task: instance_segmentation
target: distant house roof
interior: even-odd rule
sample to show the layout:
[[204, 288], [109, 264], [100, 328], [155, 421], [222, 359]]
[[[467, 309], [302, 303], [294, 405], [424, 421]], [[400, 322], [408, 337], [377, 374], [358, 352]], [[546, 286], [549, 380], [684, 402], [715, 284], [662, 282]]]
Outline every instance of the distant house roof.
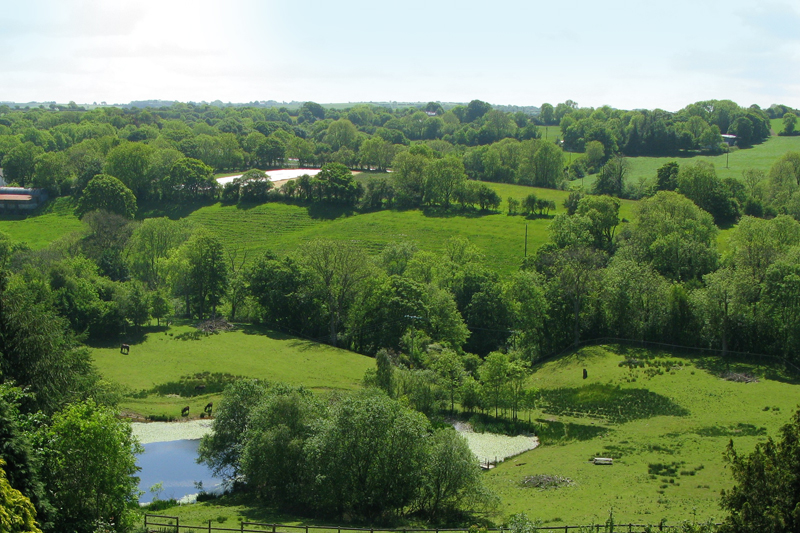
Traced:
[[721, 137], [724, 139], [736, 139], [737, 137], [736, 135], [728, 134], [721, 134]]
[[28, 201], [32, 200], [32, 196], [28, 194], [0, 194], [0, 201]]

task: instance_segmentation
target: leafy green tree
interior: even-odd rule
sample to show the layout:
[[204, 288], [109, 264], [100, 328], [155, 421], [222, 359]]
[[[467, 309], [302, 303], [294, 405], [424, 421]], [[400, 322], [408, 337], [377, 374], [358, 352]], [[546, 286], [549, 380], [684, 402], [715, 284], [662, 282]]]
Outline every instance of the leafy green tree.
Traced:
[[800, 530], [800, 517], [798, 513], [800, 498], [797, 488], [800, 483], [800, 411], [792, 417], [790, 422], [781, 428], [781, 438], [776, 442], [770, 437], [767, 441], [756, 444], [754, 452], [741, 456], [735, 449], [731, 440], [726, 452], [726, 460], [730, 465], [735, 485], [729, 490], [723, 490], [721, 497], [721, 506], [730, 513], [723, 522], [720, 531], [724, 533], [779, 533]]
[[242, 472], [242, 457], [244, 440], [252, 412], [268, 394], [269, 385], [255, 380], [242, 379], [234, 382], [225, 389], [222, 399], [216, 405], [211, 433], [204, 436], [198, 449], [198, 461], [207, 465], [215, 475], [230, 481], [237, 479]]
[[166, 318], [172, 314], [172, 306], [170, 301], [163, 292], [159, 291], [151, 292], [150, 301], [150, 315], [157, 320], [157, 325], [160, 325], [160, 320]]
[[201, 231], [194, 234], [181, 248], [177, 253], [184, 256], [188, 267], [185, 273], [185, 278], [191, 309], [190, 314], [203, 319], [210, 308], [212, 314], [216, 314], [216, 308], [224, 297], [227, 284], [227, 267], [225, 261], [222, 242], [215, 236], [205, 231]]
[[353, 150], [357, 147], [358, 131], [355, 125], [349, 119], [340, 119], [330, 124], [324, 139], [331, 147], [335, 152], [343, 147]]
[[269, 192], [274, 186], [267, 176], [264, 172], [256, 169], [251, 169], [246, 172], [239, 178], [237, 178], [239, 187], [239, 202], [263, 203], [267, 201]]
[[602, 165], [605, 160], [605, 150], [603, 144], [600, 142], [595, 140], [587, 143], [585, 149], [585, 154], [587, 169], [589, 173], [595, 173]]
[[290, 256], [279, 259], [268, 253], [254, 263], [247, 273], [249, 277], [247, 281], [251, 296], [258, 304], [261, 321], [271, 327], [295, 334], [317, 337], [326, 334], [328, 319], [324, 295], [315, 289], [314, 273], [300, 259]]
[[147, 284], [150, 290], [155, 290], [163, 286], [166, 277], [165, 262], [172, 252], [187, 240], [191, 232], [191, 228], [185, 220], [173, 221], [165, 217], [159, 218], [148, 218], [142, 221], [133, 232], [126, 248], [126, 252], [128, 267], [135, 278]]
[[285, 508], [303, 509], [308, 498], [307, 492], [311, 483], [305, 450], [306, 441], [313, 435], [312, 425], [316, 422], [321, 410], [320, 405], [308, 391], [276, 387], [252, 410], [244, 437], [241, 461], [243, 477], [249, 487], [263, 499], [281, 504]]
[[432, 521], [482, 503], [491, 505], [492, 498], [483, 487], [480, 469], [475, 458], [463, 437], [448, 427], [436, 430], [430, 438], [429, 449], [418, 501], [419, 506]]
[[610, 196], [598, 196], [590, 195], [582, 198], [579, 202], [577, 210], [577, 214], [587, 217], [591, 222], [590, 231], [594, 238], [596, 247], [602, 249], [609, 250], [612, 244], [616, 228], [620, 223], [619, 214], [620, 204], [619, 200]]
[[522, 270], [514, 274], [506, 286], [506, 295], [507, 305], [511, 318], [511, 327], [517, 332], [514, 338], [514, 348], [529, 361], [535, 361], [538, 356], [542, 354], [549, 303], [546, 297], [543, 278], [536, 272]]
[[317, 510], [358, 516], [373, 520], [387, 513], [400, 512], [413, 503], [423, 482], [426, 464], [430, 425], [424, 415], [404, 407], [399, 403], [372, 389], [343, 398], [332, 406], [329, 414], [317, 433], [307, 444], [308, 458], [312, 465], [313, 497], [308, 503]]
[[146, 199], [152, 187], [149, 181], [149, 167], [153, 150], [149, 145], [139, 142], [124, 142], [110, 151], [107, 155], [103, 173], [114, 176], [118, 179], [140, 199]]
[[52, 526], [51, 521], [55, 511], [50, 502], [40, 475], [40, 462], [37, 457], [29, 434], [24, 428], [27, 424], [27, 416], [20, 411], [24, 405], [33, 400], [32, 394], [23, 392], [20, 388], [0, 383], [0, 471], [5, 470], [4, 478], [12, 488], [21, 492], [34, 506], [40, 527], [48, 528]]
[[540, 113], [539, 117], [541, 121], [544, 125], [552, 125], [556, 123], [555, 116], [554, 107], [548, 103], [544, 103], [540, 108]]
[[619, 197], [623, 195], [625, 184], [625, 180], [628, 174], [630, 167], [628, 160], [624, 157], [620, 155], [616, 155], [605, 164], [599, 174], [593, 186], [593, 193], [600, 195], [607, 195]]
[[117, 412], [97, 405], [91, 400], [73, 405], [54, 415], [52, 424], [43, 430], [42, 441], [45, 448], [43, 473], [53, 501], [59, 511], [56, 519], [55, 530], [63, 531], [92, 532], [99, 521], [115, 524], [121, 532], [132, 525], [135, 518], [134, 509], [138, 509], [137, 470], [135, 455], [144, 451], [133, 436], [130, 424], [119, 417]]
[[33, 187], [46, 189], [51, 196], [59, 196], [63, 191], [68, 193], [69, 189], [68, 179], [70, 180], [68, 159], [65, 152], [47, 152], [36, 157], [33, 178], [32, 176], [31, 185]]
[[43, 149], [35, 145], [31, 141], [20, 144], [8, 151], [1, 161], [1, 165], [4, 172], [4, 178], [7, 183], [16, 183], [23, 187], [29, 185], [35, 174], [35, 165], [37, 157], [45, 152]]
[[449, 395], [450, 403], [450, 411], [454, 414], [454, 406], [457, 392], [460, 390], [462, 382], [467, 375], [462, 358], [453, 350], [445, 349], [438, 353], [432, 355], [429, 365], [438, 375]]
[[36, 511], [31, 501], [18, 490], [12, 487], [8, 481], [4, 469], [6, 463], [0, 458], [0, 531], [11, 533], [42, 533], [36, 522]]
[[469, 102], [466, 108], [465, 121], [468, 122], [473, 122], [481, 118], [492, 109], [492, 105], [477, 99]]
[[524, 142], [525, 146], [519, 167], [519, 183], [529, 185], [548, 188], [557, 188], [564, 179], [564, 168], [563, 153], [561, 149], [553, 143], [539, 140], [533, 140]]
[[509, 360], [508, 355], [500, 352], [493, 352], [488, 355], [479, 369], [480, 382], [489, 400], [490, 406], [494, 407], [495, 413], [495, 417], [499, 417], [499, 407], [502, 406], [504, 393], [510, 382], [511, 361]]
[[784, 114], [782, 121], [783, 123], [783, 130], [781, 133], [781, 135], [791, 136], [796, 134], [797, 116], [793, 113], [788, 112]]
[[699, 161], [693, 164], [686, 164], [681, 167], [678, 174], [678, 191], [691, 200], [701, 208], [712, 215], [717, 223], [735, 220], [739, 213], [738, 203], [730, 194], [716, 174], [713, 164], [703, 161]]
[[710, 214], [697, 207], [692, 201], [677, 193], [669, 191], [660, 191], [653, 197], [640, 201], [636, 209], [637, 216], [633, 223], [627, 228], [624, 240], [625, 253], [631, 253], [640, 261], [649, 261], [659, 273], [668, 278], [677, 281], [686, 281], [692, 279], [700, 279], [703, 275], [716, 270], [719, 256], [716, 247], [717, 229]]
[[424, 171], [425, 193], [425, 201], [430, 204], [437, 204], [447, 208], [450, 204], [455, 192], [462, 183], [466, 180], [466, 176], [463, 164], [461, 160], [454, 157], [446, 157], [446, 158], [434, 160], [426, 165]]
[[324, 296], [329, 316], [329, 343], [336, 347], [338, 338], [338, 331], [345, 318], [348, 309], [361, 284], [366, 280], [369, 275], [366, 258], [361, 250], [346, 242], [318, 240], [306, 244], [301, 251], [301, 257], [303, 262], [314, 276], [314, 282], [320, 293]]
[[676, 189], [678, 185], [678, 181], [677, 180], [680, 168], [677, 162], [673, 161], [666, 163], [657, 169], [657, 184], [656, 186], [657, 190], [668, 190], [672, 191]]
[[666, 280], [657, 274], [650, 265], [614, 256], [607, 268], [601, 274], [602, 278], [598, 301], [605, 325], [611, 335], [616, 337], [643, 340], [651, 339], [657, 335], [662, 325], [666, 320], [663, 315], [665, 307], [665, 298], [668, 287]]
[[767, 268], [764, 283], [764, 297], [772, 319], [774, 335], [778, 342], [779, 349], [785, 357], [790, 357], [797, 361], [797, 354], [800, 347], [800, 253], [794, 251], [790, 255], [775, 262]]
[[149, 321], [151, 316], [150, 309], [150, 299], [144, 287], [140, 284], [136, 282], [127, 283], [127, 289], [125, 292], [121, 312], [125, 318], [138, 328], [144, 325]]
[[181, 158], [174, 163], [168, 177], [162, 181], [162, 195], [169, 199], [197, 199], [201, 197], [214, 197], [219, 187], [213, 175], [213, 169], [201, 160], [190, 158]]
[[132, 191], [126, 187], [121, 181], [112, 176], [101, 174], [91, 179], [84, 190], [76, 208], [76, 214], [82, 218], [86, 213], [96, 210], [102, 210], [129, 218], [133, 218], [137, 209], [136, 199]]
[[401, 152], [395, 156], [392, 164], [394, 185], [397, 192], [397, 203], [402, 207], [408, 207], [421, 205], [425, 196], [425, 170], [432, 158], [422, 154], [416, 154], [409, 152]]
[[32, 290], [17, 278], [9, 281], [4, 274], [0, 279], [0, 371], [4, 381], [13, 381], [19, 386], [28, 388], [34, 395], [31, 410], [40, 409], [50, 414], [69, 401], [73, 401], [89, 393], [97, 378], [92, 368], [91, 361], [87, 350], [79, 348], [69, 332], [69, 323], [55, 312], [52, 305], [36, 300]]

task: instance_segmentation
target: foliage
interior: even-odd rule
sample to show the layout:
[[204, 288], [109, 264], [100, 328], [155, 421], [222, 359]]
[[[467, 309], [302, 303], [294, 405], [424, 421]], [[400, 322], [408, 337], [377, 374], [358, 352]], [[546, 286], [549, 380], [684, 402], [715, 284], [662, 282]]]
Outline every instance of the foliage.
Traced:
[[72, 530], [80, 532], [91, 532], [99, 519], [116, 525], [117, 530], [122, 531], [131, 526], [134, 516], [131, 508], [137, 507], [138, 496], [135, 455], [144, 451], [132, 435], [129, 423], [118, 419], [117, 412], [101, 407], [90, 400], [85, 402], [71, 405], [54, 416], [51, 425], [43, 429], [40, 436], [41, 444], [45, 448], [43, 474], [53, 503], [58, 510], [54, 527], [58, 530]]
[[758, 443], [754, 451], [747, 455], [737, 454], [732, 439], [726, 451], [726, 460], [730, 465], [735, 484], [732, 489], [723, 491], [721, 499], [722, 508], [730, 512], [720, 530], [726, 532], [760, 532], [797, 531], [800, 526], [797, 512], [800, 499], [796, 489], [800, 472], [798, 462], [800, 442], [800, 410], [792, 418], [790, 422], [781, 428], [781, 439], [777, 442], [770, 438], [765, 442]]
[[427, 418], [374, 389], [335, 398], [324, 404], [303, 392], [282, 386], [267, 387], [245, 382], [233, 385], [222, 402], [224, 413], [214, 421], [214, 433], [204, 438], [201, 447], [201, 460], [234, 478], [240, 471], [246, 483], [263, 497], [289, 509], [311, 509], [321, 514], [338, 516], [347, 515], [374, 520], [418, 510], [433, 518], [487, 501], [475, 460], [464, 441], [451, 430], [439, 430], [433, 433]]
[[12, 487], [7, 480], [4, 470], [6, 463], [0, 458], [0, 530], [4, 532], [13, 533], [41, 533], [35, 520], [36, 512], [29, 499], [20, 492]]
[[137, 208], [136, 199], [132, 192], [119, 180], [113, 176], [100, 174], [91, 179], [84, 190], [76, 208], [76, 214], [81, 217], [93, 210], [102, 210], [121, 215], [128, 218], [133, 218]]

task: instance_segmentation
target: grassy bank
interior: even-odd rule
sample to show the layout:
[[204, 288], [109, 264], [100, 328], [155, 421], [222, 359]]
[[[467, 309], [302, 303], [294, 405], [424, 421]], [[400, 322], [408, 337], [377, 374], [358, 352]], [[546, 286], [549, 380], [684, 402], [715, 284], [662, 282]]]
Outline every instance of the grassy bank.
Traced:
[[[776, 434], [797, 407], [797, 385], [763, 376], [773, 374], [769, 369], [746, 365], [733, 365], [729, 370], [762, 376], [758, 383], [741, 383], [724, 380], [718, 374], [727, 370], [717, 358], [677, 357], [667, 353], [617, 347], [592, 347], [540, 366], [530, 380], [554, 403], [541, 406], [539, 416], [543, 445], [538, 449], [521, 455], [487, 474], [487, 481], [502, 498], [504, 513], [524, 512], [549, 524], [582, 524], [605, 521], [611, 508], [617, 522], [656, 523], [663, 519], [673, 524], [681, 520], [704, 521], [722, 516], [718, 503], [720, 490], [731, 487], [732, 480], [723, 460], [724, 449], [732, 438], [738, 451], [750, 452], [756, 443]], [[545, 474], [569, 477], [574, 485], [543, 491], [520, 487], [523, 477]], [[588, 461], [595, 457], [614, 457], [614, 466], [596, 466]], [[632, 358], [647, 366], [632, 369], [619, 363]], [[589, 380], [582, 380], [582, 369], [587, 369]]]
[[[718, 504], [720, 491], [733, 483], [722, 455], [731, 439], [739, 452], [748, 452], [787, 422], [797, 407], [798, 385], [770, 367], [721, 362], [719, 358], [691, 356], [616, 346], [589, 347], [537, 367], [528, 384], [540, 388], [542, 398], [530, 417], [537, 424], [541, 447], [515, 457], [484, 474], [488, 486], [501, 497], [500, 515], [494, 518], [498, 524], [512, 514], [523, 512], [543, 525], [556, 526], [604, 523], [612, 509], [617, 523], [677, 524], [685, 520], [718, 520], [724, 515]], [[163, 513], [180, 516], [182, 522], [202, 524], [210, 520], [230, 524], [251, 520], [295, 524], [314, 524], [320, 521], [282, 514], [240, 495], [189, 506], [172, 508]], [[571, 480], [571, 484], [544, 490], [522, 486], [522, 481], [533, 476], [559, 476]], [[719, 374], [730, 371], [757, 376], [758, 383], [742, 383], [725, 380]], [[595, 457], [612, 457], [613, 466], [594, 466], [589, 460]], [[581, 378], [585, 367], [589, 379]]]
[[[350, 389], [358, 386], [366, 370], [374, 366], [374, 360], [348, 351], [293, 337], [255, 326], [243, 326], [237, 330], [211, 335], [198, 335], [192, 326], [182, 326], [145, 328], [141, 335], [132, 337], [130, 355], [121, 355], [118, 345], [91, 348], [91, 353], [95, 363], [103, 378], [121, 386], [128, 392], [121, 405], [123, 410], [144, 415], [164, 415], [180, 419], [181, 408], [188, 405], [192, 416], [197, 417], [207, 403], [219, 397], [219, 392], [211, 392], [212, 384], [220, 381], [211, 376], [190, 381], [190, 399], [173, 394], [181, 389], [181, 377], [204, 373], [242, 376], [305, 386], [314, 390]], [[210, 391], [194, 390], [195, 382], [205, 384]], [[158, 386], [162, 386], [162, 394], [152, 391]]]

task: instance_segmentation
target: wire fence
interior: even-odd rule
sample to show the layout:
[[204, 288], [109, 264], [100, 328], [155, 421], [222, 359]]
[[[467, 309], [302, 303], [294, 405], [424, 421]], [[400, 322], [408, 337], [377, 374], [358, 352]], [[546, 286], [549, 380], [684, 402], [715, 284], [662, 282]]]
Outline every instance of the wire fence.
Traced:
[[[153, 514], [144, 514], [144, 525], [146, 533], [211, 533], [217, 531], [247, 533], [335, 533], [349, 532], [374, 533], [469, 533], [473, 531], [483, 533], [512, 533], [510, 528], [435, 528], [426, 529], [412, 528], [394, 529], [307, 525], [303, 526], [240, 521], [237, 527], [226, 527], [222, 524], [216, 524], [210, 519], [207, 524], [195, 525], [182, 524], [179, 517]], [[539, 532], [568, 533], [573, 530], [582, 533], [645, 533], [687, 530], [686, 525], [668, 525], [662, 522], [658, 524], [606, 524], [547, 526], [535, 526], [534, 531]], [[720, 524], [708, 524], [715, 530]]]

